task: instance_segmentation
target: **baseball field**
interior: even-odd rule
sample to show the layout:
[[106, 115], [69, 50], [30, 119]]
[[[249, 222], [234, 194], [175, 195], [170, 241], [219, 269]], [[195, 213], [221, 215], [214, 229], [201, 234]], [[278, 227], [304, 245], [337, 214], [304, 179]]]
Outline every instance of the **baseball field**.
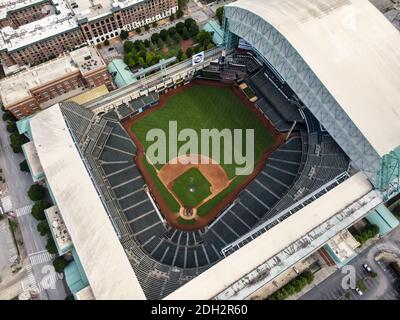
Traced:
[[[183, 87], [161, 97], [160, 105], [131, 120], [124, 124], [143, 154], [138, 156], [137, 160], [145, 171], [144, 175], [153, 194], [167, 219], [182, 225], [189, 225], [194, 228], [204, 224], [205, 220], [211, 220], [217, 215], [216, 208], [223, 208], [223, 203], [227, 201], [233, 193], [238, 193], [254, 172], [247, 175], [236, 175], [235, 169], [244, 165], [236, 162], [235, 151], [243, 154], [246, 150], [246, 139], [244, 134], [241, 138], [241, 150], [235, 150], [239, 145], [221, 138], [219, 146], [221, 158], [217, 164], [210, 155], [201, 154], [201, 147], [196, 155], [186, 150], [177, 153], [177, 159], [170, 159], [168, 141], [165, 141], [166, 147], [166, 163], [153, 163], [146, 153], [154, 142], [145, 139], [150, 129], [161, 129], [169, 138], [170, 122], [175, 121], [178, 133], [185, 129], [191, 129], [201, 138], [201, 129], [216, 129], [220, 131], [227, 129], [232, 132], [238, 129], [254, 129], [254, 144], [253, 146], [255, 167], [265, 160], [265, 155], [276, 143], [276, 136], [272, 129], [268, 127], [257, 112], [247, 104], [245, 98], [240, 96], [240, 92], [231, 86], [223, 85], [218, 86], [206, 84], [199, 82]], [[193, 208], [196, 215], [188, 217], [182, 216], [182, 208]], [[184, 146], [187, 141], [177, 141], [177, 150]], [[209, 159], [209, 164], [203, 164], [203, 159]], [[212, 145], [211, 139], [208, 143], [211, 151]], [[171, 160], [186, 160], [186, 163], [175, 161]], [[188, 223], [183, 223], [186, 218]]]

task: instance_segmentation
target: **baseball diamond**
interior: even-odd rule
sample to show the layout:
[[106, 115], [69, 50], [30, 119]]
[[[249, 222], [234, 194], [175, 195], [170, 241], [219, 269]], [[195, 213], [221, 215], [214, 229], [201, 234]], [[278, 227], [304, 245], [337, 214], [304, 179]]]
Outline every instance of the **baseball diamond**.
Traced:
[[[124, 122], [124, 126], [130, 134], [139, 150], [136, 161], [138, 165], [142, 170], [151, 192], [169, 223], [179, 228], [192, 230], [203, 227], [218, 215], [232, 201], [232, 197], [245, 187], [252, 179], [253, 174], [266, 163], [267, 153], [281, 144], [282, 139], [246, 98], [243, 93], [231, 84], [213, 83], [197, 80], [171, 93], [161, 96], [159, 105], [148, 110], [136, 117]], [[211, 156], [210, 161], [200, 161], [209, 155], [195, 154], [178, 154], [177, 160], [189, 160], [187, 165], [179, 162], [172, 165], [173, 159], [168, 159], [167, 164], [153, 163], [146, 153], [152, 142], [145, 140], [149, 130], [156, 128], [161, 129], [168, 134], [170, 130], [169, 121], [176, 121], [178, 131], [189, 128], [194, 130], [200, 136], [201, 129], [216, 129], [220, 130], [229, 129], [254, 129], [254, 170], [248, 175], [236, 175], [235, 169], [240, 166], [232, 155], [233, 163], [225, 162], [226, 150], [234, 155], [234, 145], [227, 145], [225, 139], [220, 140], [221, 161], [217, 164]], [[194, 168], [198, 169], [196, 176], [199, 181], [195, 188], [195, 192], [190, 192], [188, 184], [186, 189], [179, 184], [186, 180], [184, 176], [187, 171]], [[197, 223], [181, 223], [183, 208], [188, 206], [195, 209], [193, 218]], [[187, 141], [177, 141], [178, 149]], [[246, 150], [246, 140], [242, 137], [243, 150]], [[167, 142], [165, 155], [169, 156], [169, 147]], [[200, 179], [199, 172], [204, 179]], [[199, 195], [200, 190], [204, 196]]]

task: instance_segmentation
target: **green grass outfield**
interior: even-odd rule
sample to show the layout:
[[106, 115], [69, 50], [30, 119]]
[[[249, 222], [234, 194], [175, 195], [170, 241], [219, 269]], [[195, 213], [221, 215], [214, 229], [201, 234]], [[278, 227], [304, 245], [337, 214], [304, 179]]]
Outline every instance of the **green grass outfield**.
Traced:
[[[211, 185], [208, 181], [197, 168], [192, 168], [174, 180], [172, 188], [178, 198], [182, 203], [185, 207], [194, 208], [206, 198], [211, 195], [210, 189]], [[189, 191], [192, 186], [194, 188], [194, 192]]]
[[[156, 128], [163, 130], [167, 136], [166, 152], [168, 152], [169, 121], [177, 121], [178, 131], [188, 128], [194, 129], [200, 138], [200, 129], [216, 129], [220, 130], [227, 129], [254, 129], [254, 156], [255, 164], [258, 163], [263, 153], [271, 147], [275, 142], [273, 135], [256, 115], [244, 105], [230, 88], [213, 87], [205, 85], [196, 85], [171, 97], [164, 107], [150, 114], [133, 124], [131, 129], [144, 146], [145, 151], [153, 142], [146, 141], [146, 136], [149, 130]], [[239, 185], [246, 177], [234, 175], [238, 164], [225, 164], [222, 156], [221, 164], [230, 179], [234, 179], [230, 186], [218, 195], [200, 207], [198, 214], [204, 216], [219, 202]], [[145, 164], [161, 194], [173, 212], [177, 212], [179, 205], [157, 177], [155, 169], [145, 160]], [[224, 154], [224, 144], [222, 138], [220, 154]], [[164, 164], [155, 164], [156, 169], [161, 169]], [[245, 139], [243, 135], [243, 153], [245, 152]], [[180, 141], [178, 145], [178, 150], [185, 142]], [[227, 149], [233, 154], [235, 150]], [[198, 153], [201, 153], [200, 146], [200, 140]]]
[[[244, 105], [236, 95], [228, 88], [223, 88], [200, 85], [196, 85], [183, 92], [171, 97], [163, 108], [152, 113], [132, 125], [133, 131], [144, 146], [145, 150], [154, 142], [146, 142], [146, 135], [149, 130], [155, 128], [161, 129], [166, 133], [168, 139], [169, 127], [169, 121], [177, 121], [178, 131], [187, 128], [194, 129], [200, 138], [200, 129], [254, 129], [254, 157], [256, 164], [264, 152], [274, 144], [274, 138], [256, 115]], [[238, 164], [225, 164], [222, 155], [221, 164], [230, 179], [235, 178], [235, 170]], [[221, 155], [224, 154], [224, 144], [222, 139], [221, 148]], [[178, 151], [181, 146], [186, 142], [178, 142]], [[243, 133], [243, 150], [245, 150], [245, 138]], [[163, 166], [156, 163], [156, 167], [159, 169]], [[234, 149], [228, 149], [233, 156]], [[200, 140], [199, 142], [199, 154], [200, 152]], [[168, 142], [167, 144], [167, 155], [168, 153]]]

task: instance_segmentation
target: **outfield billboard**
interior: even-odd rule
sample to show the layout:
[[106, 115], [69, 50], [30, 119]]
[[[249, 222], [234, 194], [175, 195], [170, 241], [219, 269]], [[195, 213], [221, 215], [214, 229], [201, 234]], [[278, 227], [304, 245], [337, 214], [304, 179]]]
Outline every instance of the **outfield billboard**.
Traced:
[[202, 63], [203, 61], [204, 63], [204, 51], [201, 52], [196, 54], [192, 56], [192, 66], [195, 66]]

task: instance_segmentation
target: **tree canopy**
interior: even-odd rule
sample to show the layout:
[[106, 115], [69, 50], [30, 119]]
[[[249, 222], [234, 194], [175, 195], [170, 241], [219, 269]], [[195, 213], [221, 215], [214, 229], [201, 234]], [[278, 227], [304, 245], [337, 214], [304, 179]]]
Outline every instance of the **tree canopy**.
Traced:
[[45, 215], [44, 210], [50, 207], [52, 205], [47, 202], [43, 200], [39, 200], [41, 201], [36, 201], [32, 208], [31, 213], [33, 217], [37, 220], [44, 220], [46, 219]]
[[121, 30], [120, 34], [120, 38], [123, 40], [127, 39], [129, 35], [129, 33], [125, 30]]
[[42, 200], [43, 199], [45, 194], [44, 193], [44, 188], [36, 184], [33, 184], [28, 191], [28, 195], [31, 200], [34, 201]]
[[216, 15], [220, 24], [221, 26], [222, 24], [223, 20], [222, 22], [224, 12], [224, 8], [223, 6], [218, 8], [217, 7], [216, 14]]
[[24, 172], [30, 172], [30, 170], [28, 164], [26, 160], [24, 160], [18, 165], [20, 166], [20, 170]]

